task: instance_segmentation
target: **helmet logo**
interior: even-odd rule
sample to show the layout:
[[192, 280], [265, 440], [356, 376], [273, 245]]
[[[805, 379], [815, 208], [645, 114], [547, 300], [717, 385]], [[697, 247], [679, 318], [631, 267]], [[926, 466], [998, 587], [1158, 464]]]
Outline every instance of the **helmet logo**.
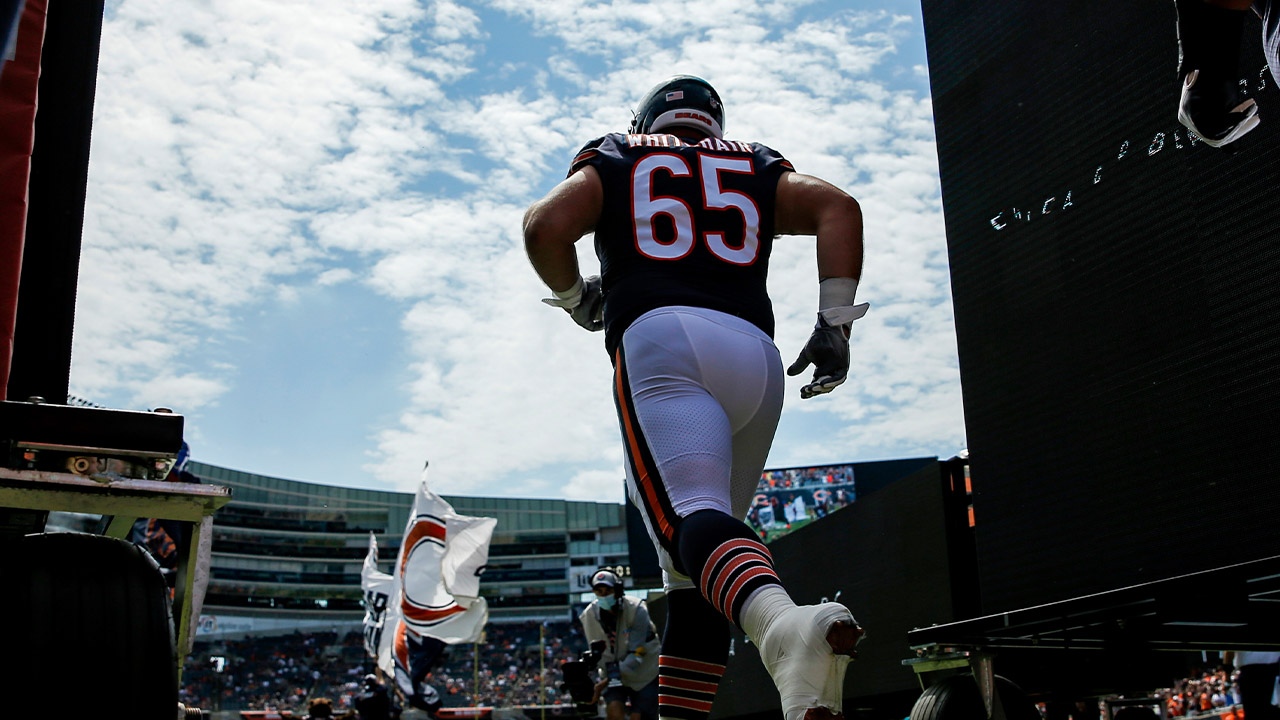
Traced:
[[666, 93], [665, 98], [666, 102], [671, 102], [677, 100], [682, 100], [684, 96], [683, 91], [675, 91]]
[[677, 119], [691, 119], [705, 124], [709, 126], [712, 125], [711, 119], [699, 113], [681, 111], [683, 112], [677, 112], [674, 117]]

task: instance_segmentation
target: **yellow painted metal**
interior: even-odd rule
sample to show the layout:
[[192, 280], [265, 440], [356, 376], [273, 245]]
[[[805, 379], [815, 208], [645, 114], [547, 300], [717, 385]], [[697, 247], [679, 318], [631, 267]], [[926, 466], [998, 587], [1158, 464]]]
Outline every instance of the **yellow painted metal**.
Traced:
[[127, 539], [137, 518], [137, 517], [116, 515], [111, 520], [104, 533], [106, 536], [121, 539]]
[[186, 484], [141, 480], [118, 480], [101, 476], [87, 477], [64, 473], [15, 470], [0, 468], [0, 507], [77, 512], [96, 514], [138, 517], [150, 517], [198, 522], [201, 517], [211, 514], [231, 500], [230, 490], [220, 486], [197, 484]]
[[[175, 599], [177, 606], [174, 611], [177, 617], [178, 635], [177, 639], [178, 657], [178, 674], [180, 687], [186, 649], [188, 645], [188, 635], [191, 625], [191, 616], [194, 609], [191, 597], [200, 554], [194, 550], [200, 547], [202, 524], [199, 520], [192, 524], [189, 540], [189, 549], [186, 555], [186, 566], [182, 576], [182, 587], [175, 590]], [[181, 597], [176, 597], [177, 593], [181, 593]]]

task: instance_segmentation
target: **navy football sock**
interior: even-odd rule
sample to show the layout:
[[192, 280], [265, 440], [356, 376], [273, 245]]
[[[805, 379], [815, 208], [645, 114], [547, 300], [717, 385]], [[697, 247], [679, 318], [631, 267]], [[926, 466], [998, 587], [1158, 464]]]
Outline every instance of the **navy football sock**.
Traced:
[[729, 624], [725, 617], [711, 607], [697, 590], [683, 589], [667, 593], [667, 620], [663, 638], [659, 669], [659, 715], [661, 719], [704, 720], [708, 717], [720, 678], [724, 673], [730, 641]]
[[774, 569], [771, 556], [756, 534], [744, 523], [718, 510], [702, 510], [682, 518], [676, 539], [680, 561], [711, 607], [739, 626], [742, 607], [754, 590], [769, 585], [781, 585]]

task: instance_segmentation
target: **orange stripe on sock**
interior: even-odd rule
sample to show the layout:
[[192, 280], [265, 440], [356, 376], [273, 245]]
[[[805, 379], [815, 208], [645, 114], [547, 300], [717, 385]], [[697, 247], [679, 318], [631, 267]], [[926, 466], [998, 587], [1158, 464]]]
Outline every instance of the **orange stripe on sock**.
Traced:
[[708, 601], [720, 612], [724, 612], [723, 608], [719, 607], [718, 599], [726, 584], [733, 578], [736, 571], [745, 565], [758, 564], [763, 567], [769, 567], [767, 560], [757, 553], [745, 552], [728, 562], [716, 578], [714, 585], [710, 590], [707, 596]]
[[677, 696], [663, 695], [659, 695], [659, 705], [668, 705], [706, 712], [710, 711], [712, 706], [712, 702], [695, 700]]
[[719, 595], [720, 585], [728, 575], [725, 571], [721, 572], [714, 591], [710, 586], [712, 573], [716, 565], [725, 555], [736, 550], [745, 550], [744, 555], [760, 557], [771, 567], [772, 559], [767, 549], [760, 543], [744, 539], [736, 539], [724, 542], [715, 550], [706, 562], [700, 580], [699, 587], [709, 602], [719, 610], [715, 598]]
[[718, 687], [717, 683], [705, 682], [665, 676], [659, 676], [659, 687], [669, 687], [686, 690], [706, 693], [714, 695]]
[[628, 397], [625, 393], [622, 374], [621, 352], [619, 348], [616, 358], [616, 391], [618, 395], [620, 412], [622, 416], [627, 440], [632, 458], [636, 465], [638, 476], [637, 481], [645, 495], [658, 523], [658, 530], [669, 540], [673, 539], [673, 528], [663, 512], [647, 467], [645, 466], [631, 416], [628, 411]]
[[704, 565], [704, 569], [699, 584], [701, 588], [705, 589], [709, 584], [712, 571], [717, 562], [731, 551], [738, 548], [751, 546], [753, 542], [743, 539], [735, 539], [723, 543], [713, 552]]
[[723, 612], [727, 615], [732, 611], [737, 594], [746, 583], [754, 577], [765, 576], [772, 576], [774, 582], [780, 584], [776, 574], [771, 568], [765, 567], [757, 567], [749, 570], [742, 574], [735, 582], [726, 595]]

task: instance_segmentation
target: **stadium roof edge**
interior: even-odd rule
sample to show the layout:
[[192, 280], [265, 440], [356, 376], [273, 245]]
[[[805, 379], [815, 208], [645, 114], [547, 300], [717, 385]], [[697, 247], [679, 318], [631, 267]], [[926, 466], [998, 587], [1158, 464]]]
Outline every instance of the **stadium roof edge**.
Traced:
[[[347, 486], [266, 475], [249, 471], [226, 467], [192, 459], [187, 468], [200, 478], [235, 484], [234, 482], [204, 475], [199, 470], [203, 468], [230, 473], [238, 473], [250, 477], [295, 484], [303, 488], [323, 488], [341, 491], [350, 491], [388, 496], [388, 505], [398, 505], [407, 502], [411, 503], [414, 492]], [[526, 500], [560, 502], [584, 505], [596, 505], [617, 506], [625, 504], [621, 502], [607, 502], [549, 497], [536, 497], [441, 494], [448, 501], [458, 499], [466, 501], [490, 499], [508, 501]]]

